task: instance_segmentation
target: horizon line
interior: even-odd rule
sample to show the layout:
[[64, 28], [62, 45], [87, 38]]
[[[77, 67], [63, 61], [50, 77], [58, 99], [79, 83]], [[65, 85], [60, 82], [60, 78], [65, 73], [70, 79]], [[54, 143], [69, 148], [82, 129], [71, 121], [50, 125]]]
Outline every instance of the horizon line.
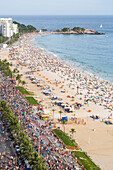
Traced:
[[113, 14], [30, 14], [32, 15], [28, 14], [0, 14], [0, 16], [9, 16], [7, 15], [11, 16], [9, 15], [18, 16], [113, 16]]

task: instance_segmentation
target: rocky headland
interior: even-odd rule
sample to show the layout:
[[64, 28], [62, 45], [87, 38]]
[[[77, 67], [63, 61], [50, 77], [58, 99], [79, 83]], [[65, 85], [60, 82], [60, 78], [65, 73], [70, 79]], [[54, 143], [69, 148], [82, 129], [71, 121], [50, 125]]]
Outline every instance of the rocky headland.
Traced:
[[75, 27], [72, 29], [66, 27], [61, 30], [57, 30], [53, 32], [56, 34], [87, 34], [100, 35], [105, 34], [103, 33], [97, 32], [96, 30], [92, 30], [84, 28], [79, 27]]

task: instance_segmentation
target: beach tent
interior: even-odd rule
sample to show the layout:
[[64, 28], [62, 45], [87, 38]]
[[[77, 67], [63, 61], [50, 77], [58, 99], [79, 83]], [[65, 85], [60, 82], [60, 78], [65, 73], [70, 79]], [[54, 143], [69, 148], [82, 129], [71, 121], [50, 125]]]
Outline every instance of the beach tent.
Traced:
[[63, 120], [68, 121], [68, 117], [66, 116], [67, 117], [62, 117], [62, 122]]
[[29, 124], [28, 127], [32, 128], [31, 124], [30, 126]]

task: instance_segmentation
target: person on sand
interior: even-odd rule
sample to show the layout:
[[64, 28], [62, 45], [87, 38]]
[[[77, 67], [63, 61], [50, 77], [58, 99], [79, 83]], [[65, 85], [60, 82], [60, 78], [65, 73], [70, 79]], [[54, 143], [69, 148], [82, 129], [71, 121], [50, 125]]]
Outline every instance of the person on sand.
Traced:
[[77, 94], [79, 94], [78, 90], [79, 88], [79, 86], [77, 86]]

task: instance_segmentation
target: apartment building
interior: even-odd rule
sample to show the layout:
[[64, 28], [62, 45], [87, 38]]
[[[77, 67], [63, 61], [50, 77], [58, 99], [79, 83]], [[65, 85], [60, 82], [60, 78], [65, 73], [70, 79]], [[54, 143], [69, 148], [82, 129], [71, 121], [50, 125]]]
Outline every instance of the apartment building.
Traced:
[[2, 36], [5, 37], [12, 37], [14, 33], [16, 33], [14, 34], [18, 33], [18, 25], [13, 23], [12, 18], [0, 18], [0, 33], [2, 33]]

